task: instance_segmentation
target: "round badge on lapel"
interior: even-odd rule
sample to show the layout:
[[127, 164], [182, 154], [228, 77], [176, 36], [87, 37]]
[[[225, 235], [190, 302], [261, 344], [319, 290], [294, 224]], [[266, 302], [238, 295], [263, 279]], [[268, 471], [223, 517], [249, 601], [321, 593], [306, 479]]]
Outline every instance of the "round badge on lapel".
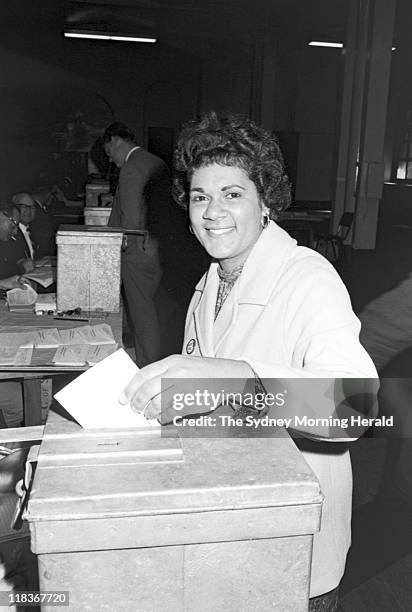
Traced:
[[189, 340], [186, 346], [186, 353], [190, 355], [191, 354], [193, 353], [196, 345], [196, 340], [194, 339], [190, 339], [192, 340]]

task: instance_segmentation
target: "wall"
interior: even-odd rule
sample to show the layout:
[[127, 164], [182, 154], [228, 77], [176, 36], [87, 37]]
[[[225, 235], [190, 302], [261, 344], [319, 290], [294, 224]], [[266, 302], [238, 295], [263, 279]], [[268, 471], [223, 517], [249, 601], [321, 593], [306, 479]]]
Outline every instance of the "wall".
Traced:
[[[0, 162], [4, 171], [0, 195], [32, 183], [43, 165], [48, 161], [55, 145], [50, 136], [50, 124], [64, 126], [68, 116], [80, 106], [87, 108], [89, 116], [97, 113], [102, 123], [110, 121], [113, 116], [130, 124], [135, 130], [139, 141], [146, 145], [149, 126], [171, 128], [175, 135], [181, 123], [200, 111], [215, 109], [244, 113], [264, 122], [266, 126], [287, 133], [288, 142], [299, 143], [293, 167], [297, 166], [296, 199], [330, 201], [332, 192], [340, 70], [340, 52], [301, 47], [294, 29], [281, 28], [276, 20], [264, 24], [251, 4], [242, 3], [235, 15], [229, 6], [218, 4], [215, 15], [191, 8], [190, 20], [185, 23], [182, 12], [169, 12], [173, 19], [167, 24], [168, 40], [164, 32], [157, 45], [77, 41], [64, 39], [61, 34], [63, 3], [44, 0], [40, 12], [36, 3], [24, 0], [27, 18], [22, 20], [22, 10], [12, 2], [7, 28], [3, 27], [0, 40], [0, 66], [3, 70], [1, 87], [7, 94], [0, 103], [2, 123], [6, 136], [0, 143]], [[224, 27], [220, 22], [224, 16], [228, 35], [223, 37]], [[267, 38], [262, 40], [263, 29]]]
[[342, 75], [342, 55], [339, 49], [327, 49], [305, 46], [301, 51], [298, 71], [295, 120], [294, 128], [299, 134], [299, 148], [297, 166], [297, 177], [296, 200], [312, 200], [329, 201], [333, 199], [334, 192], [337, 134], [337, 130], [340, 107], [340, 87]]
[[159, 109], [153, 115], [147, 105], [147, 93], [170, 86], [176, 93], [172, 104], [165, 95], [163, 101], [163, 126], [170, 126], [175, 134], [184, 120], [193, 115], [198, 107], [200, 61], [188, 52], [162, 45], [143, 45], [64, 39], [61, 33], [62, 18], [59, 4], [46, 1], [42, 12], [37, 10], [26, 23], [9, 15], [8, 29], [1, 29], [0, 68], [2, 76], [0, 88], [0, 122], [2, 137], [0, 144], [0, 162], [2, 170], [0, 197], [5, 198], [15, 191], [35, 187], [40, 171], [53, 166], [58, 146], [51, 133], [61, 131], [80, 109], [88, 123], [103, 127], [115, 119], [126, 121], [135, 130], [138, 140], [146, 146], [148, 122], [158, 125]]
[[[309, 200], [329, 203], [333, 200], [336, 171], [336, 156], [339, 120], [341, 108], [341, 99], [340, 94], [343, 64], [343, 57], [339, 49], [327, 49], [310, 47], [291, 30], [281, 30], [267, 26], [265, 30], [265, 54], [262, 58], [264, 66], [262, 73], [262, 89], [266, 98], [262, 99], [262, 118], [267, 126], [279, 134], [280, 143], [286, 142], [285, 156], [291, 171], [295, 189], [294, 199], [299, 200]], [[271, 74], [267, 67], [273, 69]]]

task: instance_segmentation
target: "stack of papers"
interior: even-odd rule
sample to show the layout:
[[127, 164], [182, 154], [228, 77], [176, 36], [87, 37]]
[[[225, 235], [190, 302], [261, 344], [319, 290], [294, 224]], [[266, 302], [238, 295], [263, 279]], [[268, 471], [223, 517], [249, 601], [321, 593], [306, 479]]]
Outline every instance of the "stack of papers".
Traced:
[[90, 365], [94, 365], [112, 353], [117, 349], [117, 345], [114, 339], [111, 328], [108, 324], [104, 323], [91, 326], [89, 325], [60, 331], [61, 346], [57, 349], [52, 362], [56, 365], [69, 365], [73, 366]]
[[89, 365], [94, 365], [106, 357], [115, 352], [117, 348], [117, 344], [100, 345], [92, 346], [85, 344], [74, 344], [72, 345], [60, 346], [56, 351], [52, 361], [56, 365], [79, 366], [88, 364]]
[[25, 278], [32, 280], [38, 283], [45, 288], [46, 288], [53, 284], [56, 280], [56, 269], [50, 266], [44, 266], [42, 267], [36, 267], [32, 272], [23, 274]]
[[114, 344], [115, 342], [111, 328], [108, 324], [104, 323], [91, 326], [86, 325], [79, 327], [61, 330], [60, 331], [60, 344], [68, 345], [83, 344]]
[[[0, 333], [0, 365], [30, 365], [34, 349], [41, 349], [34, 354], [36, 366], [40, 363], [71, 366], [79, 366], [94, 365], [117, 350], [118, 346], [115, 341], [111, 328], [107, 323], [95, 325], [86, 325], [68, 329], [48, 328], [34, 328], [33, 330], [10, 333]], [[46, 352], [47, 357], [45, 362], [39, 362], [39, 358], [44, 357]], [[46, 349], [52, 349], [51, 354]], [[39, 355], [43, 350], [43, 356]]]
[[34, 270], [24, 275], [25, 278], [32, 280], [38, 283], [45, 288], [46, 288], [53, 284], [56, 280], [56, 268], [57, 258], [53, 256], [46, 256], [41, 259], [34, 262]]
[[121, 393], [139, 369], [123, 349], [120, 349], [78, 377], [54, 396], [59, 402], [78, 422], [85, 429], [96, 428], [152, 428], [155, 432], [160, 432], [160, 426], [157, 420], [148, 420], [141, 414], [135, 413], [129, 404], [121, 405], [118, 400]]

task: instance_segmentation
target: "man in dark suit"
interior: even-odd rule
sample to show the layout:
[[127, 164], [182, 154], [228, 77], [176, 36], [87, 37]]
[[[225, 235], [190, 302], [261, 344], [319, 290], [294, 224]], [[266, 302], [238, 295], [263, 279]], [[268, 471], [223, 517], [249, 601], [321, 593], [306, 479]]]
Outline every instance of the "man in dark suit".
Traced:
[[23, 235], [19, 235], [19, 212], [12, 203], [0, 203], [0, 289], [7, 290], [23, 286], [20, 275], [29, 270]]
[[19, 226], [27, 245], [28, 250], [32, 259], [40, 258], [46, 255], [53, 255], [55, 252], [55, 238], [52, 221], [49, 215], [33, 197], [30, 193], [24, 192], [14, 194], [12, 200], [20, 212], [20, 222]]
[[134, 135], [124, 123], [116, 122], [107, 128], [103, 137], [105, 152], [120, 170], [118, 184], [108, 225], [131, 230], [148, 230], [149, 234], [148, 241], [141, 236], [127, 235], [127, 245], [122, 254], [121, 274], [128, 316], [133, 328], [136, 354], [136, 363], [141, 367], [158, 359], [160, 348], [159, 325], [154, 298], [162, 275], [158, 251], [157, 228], [161, 222], [163, 212], [170, 204], [171, 179], [169, 171], [165, 163], [158, 157], [137, 146]]
[[[0, 279], [6, 279], [10, 277], [16, 278], [25, 273], [31, 272], [34, 267], [32, 259], [30, 257], [25, 240], [19, 228], [20, 213], [13, 203], [4, 202], [0, 204]], [[14, 285], [15, 287], [20, 286], [20, 282]], [[10, 289], [12, 287], [8, 286], [4, 288]]]

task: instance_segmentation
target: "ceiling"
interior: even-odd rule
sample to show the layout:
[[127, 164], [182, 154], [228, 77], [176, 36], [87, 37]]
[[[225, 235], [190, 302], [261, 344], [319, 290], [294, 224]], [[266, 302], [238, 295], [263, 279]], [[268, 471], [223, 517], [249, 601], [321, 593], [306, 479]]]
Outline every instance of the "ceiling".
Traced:
[[[289, 48], [297, 44], [304, 45], [311, 37], [345, 42], [347, 15], [350, 0], [93, 0], [75, 0], [71, 2], [63, 0], [1, 0], [0, 15], [0, 38], [2, 46], [26, 51], [39, 57], [59, 53], [58, 42], [50, 54], [50, 42], [52, 35], [57, 42], [61, 37], [68, 6], [73, 13], [87, 11], [92, 4], [94, 11], [102, 13], [103, 17], [109, 13], [111, 20], [116, 20], [119, 27], [134, 30], [145, 24], [152, 28], [158, 37], [159, 47], [179, 49], [194, 55], [202, 55], [215, 43], [248, 45], [260, 28], [267, 28], [277, 37], [290, 41]], [[410, 31], [412, 23], [412, 0], [398, 0], [398, 14], [394, 42], [408, 49], [412, 46]], [[136, 45], [136, 54], [147, 53], [146, 45]]]
[[[346, 23], [347, 0], [95, 0], [91, 2], [87, 0], [76, 0], [78, 11], [82, 9], [87, 10], [91, 5], [105, 13], [112, 7], [111, 16], [116, 15], [116, 20], [126, 27], [135, 28], [141, 23], [152, 21], [156, 30], [160, 41], [168, 45], [187, 47], [203, 40], [212, 40], [240, 41], [249, 35], [254, 25], [265, 25], [295, 39], [313, 36], [322, 36], [342, 39], [345, 33]], [[73, 3], [61, 0], [2, 0], [0, 11], [0, 24], [2, 39], [9, 42], [18, 35], [18, 29], [23, 34], [28, 29], [38, 24], [42, 32], [49, 28], [62, 30], [67, 7], [72, 11]]]
[[[181, 38], [189, 37], [236, 38], [242, 38], [250, 29], [251, 23], [264, 23], [280, 29], [287, 27], [293, 36], [305, 36], [318, 35], [343, 37], [346, 25], [346, 14], [348, 1], [342, 0], [190, 0], [97, 0], [93, 4], [101, 7], [102, 12], [112, 7], [123, 13], [132, 27], [141, 20], [151, 17], [165, 37], [169, 39], [171, 33], [179, 34]], [[86, 7], [91, 3], [87, 0], [77, 0], [76, 5]]]

